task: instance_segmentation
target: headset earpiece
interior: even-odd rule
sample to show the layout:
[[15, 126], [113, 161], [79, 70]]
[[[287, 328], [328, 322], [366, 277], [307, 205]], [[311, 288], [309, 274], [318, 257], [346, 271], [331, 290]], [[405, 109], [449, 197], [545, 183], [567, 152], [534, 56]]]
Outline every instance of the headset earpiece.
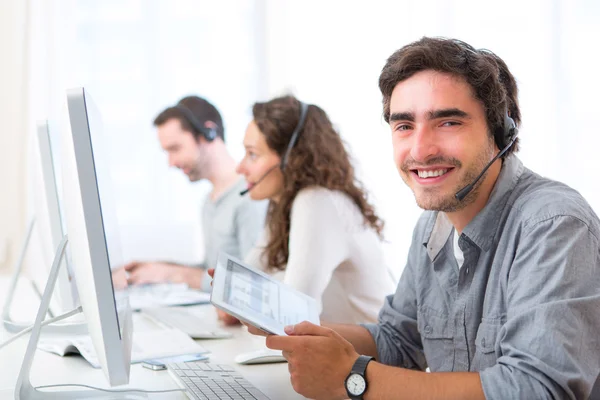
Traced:
[[518, 129], [514, 121], [507, 112], [504, 117], [503, 125], [496, 130], [495, 137], [495, 142], [499, 149], [503, 149], [507, 144], [511, 142], [513, 138], [517, 135]]
[[192, 111], [183, 104], [179, 103], [174, 107], [182, 112], [185, 118], [196, 132], [201, 134], [208, 142], [212, 142], [218, 136], [217, 129], [213, 127], [208, 128], [204, 126], [197, 120]]
[[511, 141], [512, 139], [516, 134], [518, 129], [513, 119], [506, 112], [505, 116], [505, 120], [504, 124], [505, 128], [505, 144]]
[[217, 136], [217, 132], [216, 128], [212, 127], [210, 128], [204, 128], [203, 132], [202, 132], [204, 136], [207, 141], [212, 142]]

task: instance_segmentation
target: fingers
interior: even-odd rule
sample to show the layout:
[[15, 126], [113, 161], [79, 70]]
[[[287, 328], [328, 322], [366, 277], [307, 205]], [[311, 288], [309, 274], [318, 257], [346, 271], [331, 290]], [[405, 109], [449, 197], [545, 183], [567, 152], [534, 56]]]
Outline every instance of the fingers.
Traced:
[[127, 279], [127, 283], [130, 285], [140, 285], [150, 283], [148, 279], [142, 275], [131, 273]]
[[304, 321], [300, 323], [295, 325], [286, 326], [285, 329], [286, 334], [298, 336], [302, 335], [321, 336], [330, 336], [333, 331], [331, 329], [316, 325], [307, 321]]
[[217, 309], [217, 311], [218, 319], [222, 321], [225, 325], [238, 325], [240, 322], [237, 318], [219, 309]]
[[270, 335], [269, 333], [264, 331], [249, 324], [245, 322], [241, 321], [243, 325], [244, 325], [248, 328], [248, 332], [254, 335], [259, 336], [265, 336], [265, 337]]
[[288, 355], [292, 353], [297, 346], [300, 345], [300, 340], [304, 338], [289, 336], [282, 336], [270, 334], [266, 339], [266, 346], [271, 349], [276, 350], [280, 350], [287, 353]]
[[125, 271], [130, 271], [136, 268], [140, 265], [143, 264], [137, 261], [133, 261], [127, 264], [123, 267]]
[[330, 329], [313, 324], [307, 321], [305, 321], [298, 324], [285, 327], [285, 331], [288, 336], [268, 335], [266, 342], [267, 347], [272, 349], [292, 352], [297, 345], [304, 339], [298, 336], [322, 336], [331, 337], [336, 333]]
[[240, 321], [236, 318], [228, 314], [225, 314], [225, 315], [222, 320], [223, 320], [224, 324], [229, 326], [236, 325], [240, 324]]
[[211, 288], [213, 285], [214, 275], [215, 269], [213, 268], [209, 268], [207, 271], [208, 275], [212, 278], [210, 284]]
[[129, 273], [127, 280], [128, 284], [133, 285], [140, 285], [153, 283], [157, 283], [159, 281], [150, 274], [146, 273], [143, 269], [136, 269]]
[[119, 270], [113, 271], [112, 276], [113, 285], [116, 291], [117, 290], [121, 290], [125, 289], [128, 285], [126, 273], [124, 270], [120, 269]]

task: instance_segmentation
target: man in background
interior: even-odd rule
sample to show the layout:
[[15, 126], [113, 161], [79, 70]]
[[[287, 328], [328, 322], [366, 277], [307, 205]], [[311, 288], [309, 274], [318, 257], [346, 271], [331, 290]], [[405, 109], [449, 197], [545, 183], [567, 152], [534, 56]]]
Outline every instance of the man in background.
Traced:
[[206, 269], [215, 267], [218, 254], [221, 250], [242, 260], [254, 244], [258, 236], [263, 229], [267, 202], [252, 201], [248, 196], [241, 196], [240, 192], [246, 189], [246, 183], [235, 171], [236, 163], [226, 148], [222, 118], [218, 110], [208, 101], [196, 96], [182, 98], [176, 105], [163, 110], [154, 120], [161, 146], [167, 153], [170, 166], [180, 168], [192, 182], [208, 179], [213, 187], [202, 208], [202, 224], [205, 252], [205, 260], [202, 264], [194, 266], [159, 261], [151, 262], [132, 261], [113, 274], [116, 287], [156, 283], [186, 283], [189, 287], [209, 291], [211, 280], [207, 278]]

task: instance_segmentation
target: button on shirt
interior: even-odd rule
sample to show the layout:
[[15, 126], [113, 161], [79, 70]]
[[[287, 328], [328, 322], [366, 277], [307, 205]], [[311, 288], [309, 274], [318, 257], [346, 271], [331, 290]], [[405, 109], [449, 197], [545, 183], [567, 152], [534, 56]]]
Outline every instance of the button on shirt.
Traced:
[[600, 371], [600, 222], [585, 200], [575, 191], [563, 184], [543, 178], [524, 167], [516, 156], [508, 156], [486, 206], [465, 228], [457, 241], [465, 259], [462, 268], [458, 268], [453, 241], [454, 229], [444, 213], [424, 211], [415, 229], [408, 260], [395, 294], [387, 297], [376, 324], [365, 325], [375, 340], [379, 362], [411, 369], [438, 371], [478, 371], [486, 399], [588, 398]]

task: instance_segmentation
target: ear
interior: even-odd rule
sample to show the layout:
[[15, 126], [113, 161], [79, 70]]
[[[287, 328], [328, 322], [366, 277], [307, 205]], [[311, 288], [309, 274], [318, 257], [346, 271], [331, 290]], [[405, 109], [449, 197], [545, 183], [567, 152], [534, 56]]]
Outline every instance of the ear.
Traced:
[[217, 129], [218, 127], [218, 125], [214, 122], [209, 120], [204, 123], [204, 127], [211, 129]]

